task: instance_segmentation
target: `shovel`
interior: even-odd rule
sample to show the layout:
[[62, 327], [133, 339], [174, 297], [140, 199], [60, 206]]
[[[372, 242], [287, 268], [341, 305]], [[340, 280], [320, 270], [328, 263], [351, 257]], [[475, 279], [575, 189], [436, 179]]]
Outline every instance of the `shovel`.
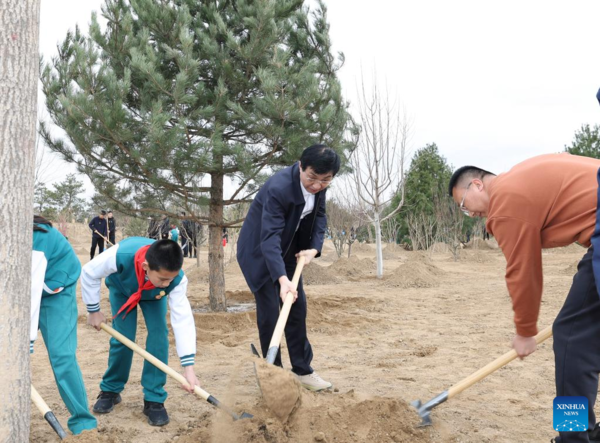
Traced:
[[[272, 365], [274, 363], [280, 348], [281, 340], [294, 299], [293, 292], [288, 292], [285, 299], [278, 318], [271, 341], [270, 342], [266, 357], [266, 362]], [[305, 257], [301, 256], [298, 260], [292, 281], [292, 285], [296, 290], [305, 262]], [[259, 353], [253, 344], [251, 344], [251, 348], [252, 352], [255, 356], [260, 357]]]
[[94, 232], [101, 236], [105, 241], [106, 239], [106, 242], [112, 246], [114, 246], [114, 244], [106, 237], [100, 233], [96, 230], [94, 230]]
[[[149, 353], [105, 323], [101, 323], [100, 326], [103, 330], [112, 336], [117, 340], [141, 356], [147, 361], [155, 366], [159, 369], [185, 386], [189, 386], [189, 384], [183, 376], [173, 369]], [[226, 412], [235, 420], [254, 417], [250, 414], [244, 412], [240, 415], [237, 414], [217, 400], [217, 399], [204, 390], [197, 386], [194, 386], [194, 393], [214, 406], [223, 410]]]
[[[418, 427], [423, 427], [432, 425], [432, 420], [430, 414], [432, 409], [447, 400], [455, 396], [492, 373], [509, 363], [518, 356], [514, 349], [509, 351], [484, 367], [480, 369], [424, 404], [423, 405], [419, 399], [411, 403], [416, 409], [423, 422]], [[550, 326], [541, 331], [534, 337], [538, 345], [552, 336], [552, 327]]]
[[52, 428], [58, 435], [62, 441], [67, 435], [54, 414], [40, 395], [34, 387], [35, 386], [31, 385], [31, 399], [46, 420]]

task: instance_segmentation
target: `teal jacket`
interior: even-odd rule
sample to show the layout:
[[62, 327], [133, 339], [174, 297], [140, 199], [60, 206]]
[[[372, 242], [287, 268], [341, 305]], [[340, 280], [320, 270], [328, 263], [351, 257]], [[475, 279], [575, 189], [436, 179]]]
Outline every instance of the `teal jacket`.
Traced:
[[33, 250], [38, 251], [43, 253], [47, 262], [47, 266], [44, 279], [44, 287], [43, 296], [51, 295], [66, 287], [76, 284], [81, 272], [81, 264], [73, 249], [62, 233], [48, 225], [40, 224], [36, 225], [44, 231], [33, 231]]

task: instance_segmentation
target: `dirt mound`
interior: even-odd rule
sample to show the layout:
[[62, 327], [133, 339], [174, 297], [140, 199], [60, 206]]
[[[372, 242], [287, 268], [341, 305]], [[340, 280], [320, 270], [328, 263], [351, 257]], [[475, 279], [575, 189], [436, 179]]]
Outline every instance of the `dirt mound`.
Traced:
[[[283, 443], [294, 442], [320, 442], [324, 443], [343, 442], [414, 443], [432, 442], [432, 429], [418, 429], [419, 419], [414, 409], [403, 401], [389, 398], [376, 397], [367, 399], [361, 399], [351, 391], [344, 394], [338, 394], [329, 392], [316, 394], [302, 390], [301, 395], [301, 404], [290, 416], [287, 423], [283, 423], [272, 415], [270, 411], [263, 402], [251, 410], [255, 417], [251, 420], [240, 420], [232, 423], [228, 428], [229, 436], [224, 440], [222, 431], [218, 434], [219, 440], [213, 441], [239, 441], [260, 443], [273, 442]], [[201, 429], [180, 437], [178, 441], [182, 443], [190, 443], [203, 440], [207, 436]]]
[[190, 284], [207, 284], [209, 280], [209, 271], [207, 266], [202, 266], [198, 267], [194, 264], [184, 271], [187, 277]]
[[194, 313], [195, 322], [197, 334], [197, 342], [201, 343], [210, 343], [219, 342], [224, 345], [230, 347], [239, 345], [240, 337], [245, 337], [256, 329], [256, 311], [249, 311], [238, 313]]
[[339, 278], [331, 273], [329, 267], [325, 267], [311, 262], [311, 264], [303, 269], [302, 278], [303, 276], [303, 283], [306, 285], [317, 285], [332, 284], [340, 282]]
[[485, 240], [477, 237], [470, 240], [465, 246], [466, 249], [492, 250], [498, 249], [497, 242], [490, 240]]
[[375, 245], [370, 244], [366, 243], [354, 242], [352, 245], [352, 251], [359, 252], [370, 252], [374, 251], [375, 247]]
[[[332, 263], [339, 259], [338, 258], [337, 254], [334, 252], [327, 252], [319, 257], [319, 258], [315, 260], [318, 260], [318, 262], [323, 262]], [[343, 253], [347, 256], [347, 250]]]
[[417, 288], [434, 287], [439, 285], [440, 277], [445, 273], [420, 255], [416, 255], [405, 263], [401, 265], [384, 278], [384, 286], [406, 288], [412, 287]]
[[431, 252], [436, 253], [445, 253], [450, 252], [450, 248], [449, 247], [446, 243], [440, 242], [435, 242], [429, 249]]
[[356, 281], [361, 278], [372, 275], [376, 272], [376, 265], [374, 260], [369, 258], [361, 259], [352, 255], [350, 258], [341, 258], [332, 264], [329, 268], [333, 274], [351, 281]]
[[228, 302], [233, 303], [244, 303], [255, 302], [254, 296], [251, 291], [245, 290], [238, 290], [234, 291], [226, 291], [226, 298]]
[[276, 416], [282, 423], [286, 423], [290, 417], [301, 405], [301, 400], [302, 388], [300, 384], [291, 372], [282, 369], [269, 364], [264, 361], [257, 359], [255, 363], [256, 372], [265, 405], [269, 412]]

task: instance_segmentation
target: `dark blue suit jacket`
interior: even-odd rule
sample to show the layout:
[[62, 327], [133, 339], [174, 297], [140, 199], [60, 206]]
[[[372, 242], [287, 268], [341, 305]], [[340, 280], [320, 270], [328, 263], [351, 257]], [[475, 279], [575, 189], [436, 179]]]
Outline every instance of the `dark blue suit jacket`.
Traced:
[[[287, 275], [284, 259], [292, 243], [305, 203], [300, 183], [299, 166], [297, 163], [278, 172], [265, 183], [256, 196], [241, 229], [237, 247], [237, 259], [243, 274], [252, 292], [256, 292], [270, 280], [274, 283], [283, 275]], [[312, 212], [303, 219], [298, 230], [298, 241], [294, 246], [294, 253], [308, 249], [315, 249], [321, 253], [327, 222], [325, 210], [326, 189], [315, 194], [315, 206]]]
[[101, 220], [99, 216], [97, 216], [93, 218], [89, 224], [89, 226], [93, 233], [93, 237], [99, 238], [103, 238], [101, 236], [94, 232], [94, 230], [97, 230], [102, 236], [107, 237], [107, 219], [102, 219]]

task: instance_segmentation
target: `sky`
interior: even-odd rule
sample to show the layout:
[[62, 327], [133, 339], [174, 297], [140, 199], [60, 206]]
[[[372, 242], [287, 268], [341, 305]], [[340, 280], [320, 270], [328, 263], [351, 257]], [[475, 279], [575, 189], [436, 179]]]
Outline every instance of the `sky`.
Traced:
[[[357, 87], [364, 72], [368, 83], [375, 77], [402, 105], [413, 122], [410, 148], [412, 153], [429, 143], [436, 142], [441, 153], [453, 167], [472, 164], [497, 173], [506, 171], [516, 163], [539, 154], [563, 151], [582, 124], [600, 124], [600, 107], [595, 97], [600, 85], [600, 28], [597, 23], [600, 12], [600, 3], [596, 0], [575, 0], [570, 2], [547, 0], [488, 2], [484, 1], [382, 0], [326, 0], [333, 50], [344, 52], [346, 62], [339, 74], [345, 98], [355, 105]], [[86, 30], [93, 10], [100, 11], [101, 0], [41, 0], [40, 50], [46, 59], [56, 54], [56, 45], [75, 24]]]

